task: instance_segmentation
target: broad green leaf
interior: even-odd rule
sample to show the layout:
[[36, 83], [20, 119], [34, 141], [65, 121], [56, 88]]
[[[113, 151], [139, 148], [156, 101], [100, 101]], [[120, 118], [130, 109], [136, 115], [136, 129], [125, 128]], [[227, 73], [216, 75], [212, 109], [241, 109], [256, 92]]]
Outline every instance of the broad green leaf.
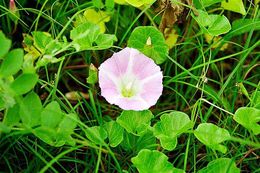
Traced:
[[47, 105], [43, 110], [41, 113], [41, 125], [44, 126], [52, 128], [58, 127], [56, 126], [61, 122], [62, 118], [63, 117], [62, 112], [60, 108], [60, 105], [55, 101], [53, 101]]
[[168, 50], [169, 52], [168, 46], [165, 42], [165, 40], [163, 34], [158, 30], [154, 27], [150, 26], [138, 26], [140, 27], [136, 27], [130, 36], [128, 42], [128, 47], [136, 48], [137, 49], [147, 56], [154, 60], [157, 64], [160, 64], [164, 62], [167, 58]]
[[256, 135], [260, 134], [260, 125], [257, 123], [260, 122], [260, 110], [256, 108], [250, 107], [240, 107], [235, 113], [234, 117], [233, 117], [235, 121], [243, 126], [249, 130], [252, 130], [255, 135]]
[[120, 144], [123, 140], [123, 134], [124, 130], [118, 123], [114, 121], [109, 121], [111, 122], [107, 122], [104, 124], [104, 128], [106, 129], [109, 141], [109, 143], [111, 147], [115, 147]]
[[153, 128], [154, 134], [156, 137], [160, 139], [161, 144], [163, 148], [168, 150], [172, 150], [176, 147], [177, 143], [177, 138], [180, 134], [184, 133], [193, 127], [193, 124], [189, 118], [188, 115], [182, 112], [177, 111], [173, 111], [173, 112], [167, 114], [163, 114], [160, 118], [160, 121], [155, 124]]
[[52, 55], [53, 54], [62, 48], [61, 42], [60, 44], [57, 40], [54, 40], [50, 34], [46, 32], [35, 31], [32, 33], [33, 37], [34, 43], [33, 43], [36, 48], [43, 54], [48, 54]]
[[97, 9], [103, 8], [104, 4], [103, 4], [102, 0], [92, 0], [92, 4], [93, 2], [94, 7], [99, 8]]
[[100, 30], [98, 25], [93, 24], [89, 22], [87, 22], [78, 26], [72, 30], [71, 29], [70, 36], [70, 37], [73, 41], [74, 46], [78, 51], [81, 50], [85, 50], [90, 48], [94, 45], [93, 44], [100, 34]]
[[62, 60], [62, 58], [57, 59], [56, 57], [49, 55], [43, 55], [43, 57], [37, 61], [36, 65], [36, 69], [41, 68], [39, 67], [45, 66], [50, 63], [56, 63]]
[[208, 163], [207, 167], [204, 168], [198, 171], [198, 173], [240, 173], [240, 169], [236, 167], [236, 165], [234, 161], [228, 158], [220, 158], [215, 160], [214, 160]]
[[124, 132], [124, 139], [120, 145], [125, 149], [123, 150], [134, 152], [132, 153], [137, 153], [141, 150], [144, 149], [148, 149], [155, 150], [157, 148], [158, 144], [156, 143], [156, 139], [153, 134], [153, 133], [149, 131], [141, 136], [137, 136], [130, 133], [127, 133], [125, 130]]
[[64, 116], [58, 127], [58, 130], [57, 131], [61, 134], [71, 135], [76, 127], [77, 127], [77, 122], [79, 121], [78, 118], [77, 114], [71, 113], [70, 114], [64, 115]]
[[104, 145], [105, 144], [104, 140], [107, 138], [107, 134], [106, 130], [102, 127], [98, 126], [92, 126], [94, 127], [90, 127], [86, 129], [85, 128], [85, 133], [88, 139], [96, 144], [100, 145]]
[[92, 84], [94, 84], [98, 82], [98, 69], [91, 63], [89, 67], [89, 74], [87, 79], [87, 83]]
[[0, 53], [0, 59], [2, 59], [8, 52], [11, 47], [11, 40], [9, 40], [9, 39], [5, 37], [4, 33], [1, 31], [0, 32], [0, 48], [1, 46]]
[[232, 28], [231, 32], [226, 36], [229, 37], [234, 37], [234, 36], [243, 34], [247, 32], [251, 32], [249, 31], [253, 30], [257, 31], [260, 30], [260, 19], [237, 19], [239, 20], [235, 20], [232, 24]]
[[55, 129], [48, 127], [40, 126], [42, 127], [39, 127], [35, 129], [33, 129], [33, 134], [39, 138], [46, 143], [52, 146], [58, 147], [62, 146], [67, 142], [64, 140], [57, 140], [58, 136], [57, 135], [57, 131], [56, 133]]
[[13, 91], [14, 91], [16, 95], [20, 95], [24, 94], [28, 92], [32, 89], [33, 89], [36, 84], [38, 80], [38, 76], [37, 74], [33, 74], [27, 73], [29, 74], [22, 74], [12, 82], [10, 86]]
[[114, 0], [115, 3], [122, 5], [127, 5], [127, 4], [126, 0]]
[[260, 91], [256, 91], [252, 94], [251, 101], [252, 106], [258, 109], [260, 109]]
[[203, 7], [207, 7], [220, 2], [223, 0], [197, 0], [199, 1], [194, 1], [194, 3], [198, 3], [196, 5], [196, 7], [200, 8]]
[[132, 158], [131, 160], [132, 162], [139, 172], [140, 173], [180, 173], [184, 173], [184, 171], [173, 167], [173, 165], [168, 161], [168, 157], [164, 154], [156, 150], [150, 150], [144, 149], [140, 151], [137, 156]]
[[106, 49], [112, 47], [114, 42], [118, 40], [117, 39], [115, 35], [107, 34], [101, 34], [101, 36], [100, 34], [95, 42], [97, 45], [99, 49]]
[[246, 11], [242, 0], [227, 0], [229, 1], [223, 0], [221, 3], [221, 7], [222, 7], [226, 10], [228, 10], [239, 13], [243, 15], [247, 14], [246, 13]]
[[8, 126], [10, 126], [10, 127], [15, 125], [19, 123], [20, 119], [19, 110], [19, 106], [20, 105], [16, 104], [14, 106], [7, 109], [4, 117], [3, 123]]
[[11, 51], [10, 51], [6, 56], [3, 61], [0, 68], [0, 76], [5, 77], [7, 77], [15, 74], [20, 70], [23, 63], [23, 58], [24, 54], [22, 49], [15, 49]]
[[213, 36], [216, 36], [227, 33], [228, 32], [231, 30], [231, 26], [228, 19], [223, 15], [218, 15], [210, 14], [210, 15], [206, 12], [201, 10], [197, 10], [198, 16], [197, 16], [192, 13], [192, 17], [196, 20], [199, 25], [204, 33], [207, 33]]
[[21, 119], [24, 125], [31, 128], [40, 124], [40, 120], [41, 116], [40, 116], [42, 109], [42, 105], [41, 101], [39, 97], [36, 93], [32, 92], [28, 94], [22, 99], [22, 101], [20, 105], [20, 109], [19, 111]]
[[135, 135], [141, 135], [147, 131], [148, 127], [150, 127], [151, 119], [154, 117], [151, 111], [147, 110], [141, 111], [134, 111], [130, 110], [128, 111], [124, 110], [121, 114], [116, 120], [118, 124], [122, 126], [128, 133], [131, 133]]
[[139, 7], [138, 8], [142, 6], [147, 6], [152, 4], [156, 1], [154, 0], [125, 0], [127, 3], [135, 7]]
[[211, 148], [219, 151], [223, 153], [224, 153], [228, 150], [227, 149], [224, 145], [219, 144], [225, 141], [230, 139], [230, 135], [229, 132], [225, 129], [219, 127], [211, 123], [201, 123], [194, 132], [194, 134], [198, 140], [207, 146]]

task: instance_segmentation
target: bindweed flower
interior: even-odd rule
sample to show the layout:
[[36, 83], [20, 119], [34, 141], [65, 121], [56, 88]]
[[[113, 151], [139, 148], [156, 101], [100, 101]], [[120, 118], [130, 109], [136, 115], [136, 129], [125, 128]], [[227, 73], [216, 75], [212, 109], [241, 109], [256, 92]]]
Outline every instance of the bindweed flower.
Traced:
[[108, 59], [100, 65], [99, 70], [99, 83], [101, 90], [101, 94], [109, 103], [117, 105], [121, 108], [125, 110], [143, 110], [148, 109], [156, 103], [162, 93], [163, 87], [162, 83], [163, 77], [162, 73], [159, 66], [155, 64], [153, 60], [147, 57], [136, 49], [127, 47], [117, 53], [114, 53], [112, 57]]

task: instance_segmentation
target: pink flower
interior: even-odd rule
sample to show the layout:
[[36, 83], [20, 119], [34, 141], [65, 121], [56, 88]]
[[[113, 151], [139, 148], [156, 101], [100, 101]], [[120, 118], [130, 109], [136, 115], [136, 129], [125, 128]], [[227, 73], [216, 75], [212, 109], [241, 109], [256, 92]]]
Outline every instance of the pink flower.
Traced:
[[101, 94], [109, 103], [117, 105], [121, 108], [125, 110], [143, 110], [148, 109], [156, 103], [162, 93], [163, 87], [162, 83], [163, 77], [162, 73], [159, 66], [155, 64], [153, 60], [147, 57], [136, 49], [127, 47], [120, 51], [121, 52], [114, 53], [112, 57], [103, 62], [99, 68], [99, 83], [101, 90]]

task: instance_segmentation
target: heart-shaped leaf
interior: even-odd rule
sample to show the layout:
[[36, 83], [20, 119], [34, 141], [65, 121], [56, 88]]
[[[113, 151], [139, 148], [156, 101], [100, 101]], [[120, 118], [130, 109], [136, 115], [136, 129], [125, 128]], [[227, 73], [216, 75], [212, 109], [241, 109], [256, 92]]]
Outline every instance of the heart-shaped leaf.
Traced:
[[207, 146], [211, 148], [219, 151], [223, 153], [225, 153], [227, 150], [228, 149], [224, 146], [219, 143], [221, 143], [225, 141], [230, 139], [230, 135], [228, 131], [225, 129], [219, 127], [211, 123], [201, 123], [194, 132], [194, 134], [198, 140]]
[[89, 128], [85, 129], [85, 133], [88, 139], [96, 144], [100, 145], [104, 145], [105, 144], [104, 140], [107, 138], [107, 134], [106, 130], [102, 127], [98, 126], [95, 126], [91, 127], [87, 127]]
[[177, 111], [173, 111], [173, 112], [167, 114], [163, 114], [160, 118], [160, 121], [155, 124], [153, 128], [154, 134], [156, 137], [160, 139], [161, 144], [163, 148], [168, 150], [172, 150], [176, 147], [177, 143], [177, 136], [183, 133], [192, 128], [193, 124], [189, 118], [188, 115], [182, 112]]
[[141, 173], [184, 173], [184, 171], [173, 167], [173, 165], [168, 161], [168, 157], [164, 154], [156, 150], [152, 150], [144, 149], [140, 151], [137, 156], [132, 158], [131, 160], [134, 165], [138, 170]]
[[153, 117], [154, 117], [151, 111], [147, 110], [141, 111], [128, 111], [124, 110], [121, 114], [116, 120], [118, 124], [122, 126], [128, 133], [131, 133], [139, 136], [145, 133], [150, 125], [151, 122], [150, 122]]
[[114, 121], [109, 121], [111, 122], [106, 122], [104, 125], [105, 129], [106, 129], [109, 141], [109, 143], [111, 147], [115, 147], [120, 144], [123, 140], [123, 134], [124, 130], [118, 123]]
[[163, 34], [158, 30], [154, 27], [150, 26], [139, 26], [141, 27], [136, 27], [130, 36], [128, 42], [128, 47], [136, 48], [137, 49], [147, 56], [154, 60], [157, 64], [161, 64], [162, 63], [167, 59], [167, 55], [169, 50], [168, 46], [165, 42], [165, 40]]
[[235, 113], [234, 117], [233, 117], [235, 121], [243, 126], [248, 129], [254, 131], [252, 132], [256, 135], [260, 134], [260, 125], [257, 123], [260, 122], [260, 110], [256, 108], [250, 107], [240, 107]]
[[192, 14], [192, 16], [197, 22], [201, 28], [204, 33], [207, 33], [213, 36], [216, 36], [227, 33], [228, 32], [231, 30], [231, 26], [228, 19], [223, 15], [222, 16], [220, 15], [210, 14], [210, 15], [206, 12], [201, 10], [197, 10], [198, 15]]
[[237, 168], [235, 162], [232, 160], [228, 158], [221, 158], [214, 160], [208, 163], [207, 167], [204, 168], [198, 171], [198, 173], [210, 173], [208, 172], [217, 173], [240, 173], [240, 169]]
[[25, 73], [27, 74], [22, 74], [15, 79], [11, 84], [10, 87], [14, 92], [16, 95], [20, 95], [24, 94], [28, 92], [32, 89], [33, 89], [36, 84], [38, 80], [38, 76], [37, 74], [29, 73]]
[[54, 102], [49, 103], [43, 110], [41, 113], [41, 125], [44, 126], [52, 128], [54, 128], [60, 123], [63, 116], [61, 111], [60, 106], [56, 101], [52, 101]]

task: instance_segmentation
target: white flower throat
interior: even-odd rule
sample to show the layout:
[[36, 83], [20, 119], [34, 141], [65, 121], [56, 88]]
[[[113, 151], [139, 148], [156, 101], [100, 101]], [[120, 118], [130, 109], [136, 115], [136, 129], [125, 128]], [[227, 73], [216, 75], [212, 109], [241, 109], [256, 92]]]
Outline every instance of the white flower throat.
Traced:
[[136, 77], [132, 76], [126, 75], [121, 78], [121, 79], [120, 92], [122, 96], [128, 98], [136, 96], [139, 92], [141, 87], [140, 84], [140, 82]]

